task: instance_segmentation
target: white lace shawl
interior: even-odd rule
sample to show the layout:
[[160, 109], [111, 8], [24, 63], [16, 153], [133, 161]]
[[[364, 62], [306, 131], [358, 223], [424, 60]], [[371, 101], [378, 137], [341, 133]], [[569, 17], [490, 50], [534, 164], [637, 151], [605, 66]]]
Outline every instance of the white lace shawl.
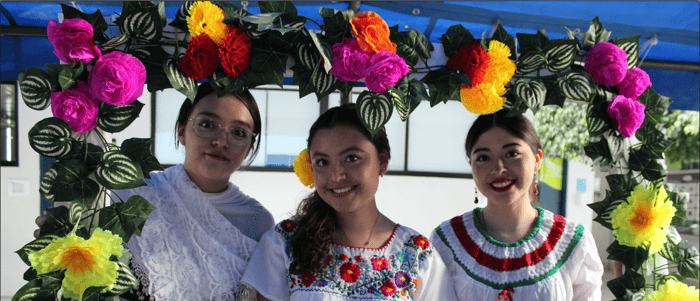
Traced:
[[151, 179], [147, 181], [148, 185], [140, 188], [119, 192], [120, 196], [124, 199], [136, 194], [141, 195], [158, 208], [150, 214], [140, 237], [134, 235], [127, 245], [133, 255], [132, 266], [143, 287], [147, 288], [149, 295], [159, 301], [176, 300], [234, 300], [247, 299], [246, 295], [252, 295], [239, 283], [257, 242], [244, 235], [215, 209], [211, 203], [212, 199], [220, 200], [224, 198], [250, 198], [239, 191], [233, 184], [224, 192], [217, 194], [205, 194], [188, 177], [182, 165], [176, 165], [162, 172], [151, 173]]

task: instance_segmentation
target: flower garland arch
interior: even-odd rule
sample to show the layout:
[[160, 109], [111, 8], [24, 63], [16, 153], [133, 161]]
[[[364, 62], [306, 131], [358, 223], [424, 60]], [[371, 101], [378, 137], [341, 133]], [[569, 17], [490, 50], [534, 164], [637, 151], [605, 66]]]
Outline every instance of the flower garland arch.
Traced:
[[[265, 84], [282, 85], [288, 59], [293, 59], [293, 83], [299, 86], [300, 98], [314, 92], [319, 100], [337, 90], [346, 94], [363, 78], [368, 90], [359, 95], [356, 111], [371, 134], [377, 132], [396, 112], [403, 122], [425, 100], [432, 107], [451, 100], [461, 100], [467, 110], [482, 115], [505, 109], [514, 115], [546, 106], [562, 106], [567, 99], [587, 104], [585, 125], [591, 137], [584, 153], [601, 166], [615, 167], [622, 172], [605, 177], [610, 187], [604, 200], [589, 205], [598, 215], [594, 220], [613, 232], [617, 240], [607, 248], [608, 258], [625, 263], [625, 275], [607, 283], [618, 300], [658, 300], [672, 294], [697, 298], [698, 291], [681, 284], [683, 278], [698, 278], [698, 251], [683, 240], [671, 239], [668, 228], [685, 220], [684, 198], [662, 184], [667, 172], [662, 162], [664, 150], [673, 143], [660, 129], [661, 117], [673, 100], [655, 93], [645, 72], [637, 67], [640, 37], [613, 38], [596, 17], [587, 32], [578, 34], [567, 29], [567, 38], [550, 40], [544, 31], [514, 37], [499, 24], [491, 38], [476, 38], [461, 25], [453, 25], [439, 40], [448, 63], [439, 67], [427, 65], [435, 49], [422, 33], [414, 29], [399, 30], [398, 25], [391, 27], [376, 13], [320, 8], [323, 33], [305, 29], [309, 18], [299, 15], [292, 2], [259, 2], [261, 14], [254, 15], [229, 2], [184, 1], [174, 21], [167, 25], [162, 3], [125, 1], [117, 21], [121, 36], [107, 37], [107, 24], [99, 11], [88, 15], [63, 4], [64, 23], [49, 22], [48, 33], [57, 57], [68, 64], [47, 64], [45, 69], [29, 68], [19, 75], [20, 89], [26, 105], [40, 111], [50, 106], [54, 116], [38, 122], [29, 132], [30, 145], [37, 153], [57, 160], [41, 180], [41, 193], [50, 201], [70, 201], [71, 207], [48, 208], [49, 218], [39, 237], [16, 252], [30, 268], [24, 277], [28, 282], [13, 298], [54, 298], [58, 294], [77, 300], [88, 294], [94, 299], [116, 297], [138, 284], [126, 263], [130, 253], [117, 247], [139, 232], [154, 207], [140, 196], [114, 200], [114, 204], [98, 210], [96, 200], [108, 191], [141, 187], [150, 171], [163, 169], [150, 150], [151, 140], [131, 138], [119, 146], [108, 143], [99, 133], [123, 131], [138, 115], [143, 105], [136, 100], [145, 85], [152, 92], [172, 87], [192, 99], [197, 92], [197, 81], [208, 79], [219, 96]], [[74, 269], [47, 263], [47, 256], [63, 256], [85, 245], [101, 248], [100, 258], [87, 258], [111, 277], [92, 281], [93, 286], [77, 285]], [[655, 256], [664, 257], [678, 271], [664, 276], [658, 266], [647, 264]], [[101, 146], [88, 142], [87, 136], [93, 133], [101, 139]], [[80, 223], [99, 215], [97, 227]], [[307, 159], [301, 158], [293, 165], [302, 167]], [[163, 30], [168, 25], [178, 30], [174, 33]]]

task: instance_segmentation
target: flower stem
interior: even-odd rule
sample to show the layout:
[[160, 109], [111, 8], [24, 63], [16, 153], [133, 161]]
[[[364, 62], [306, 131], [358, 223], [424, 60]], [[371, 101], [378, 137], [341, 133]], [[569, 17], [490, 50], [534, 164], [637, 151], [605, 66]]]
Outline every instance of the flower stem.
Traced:
[[96, 135], [97, 134], [104, 146], [107, 151], [112, 150], [111, 144], [108, 144], [106, 140], [102, 135], [99, 130], [95, 130]]

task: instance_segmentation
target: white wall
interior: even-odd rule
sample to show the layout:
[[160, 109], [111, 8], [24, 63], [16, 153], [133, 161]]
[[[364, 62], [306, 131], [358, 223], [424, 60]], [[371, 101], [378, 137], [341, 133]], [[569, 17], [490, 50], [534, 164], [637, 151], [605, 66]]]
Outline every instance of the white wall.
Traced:
[[[594, 202], [594, 184], [595, 174], [591, 167], [581, 162], [568, 161], [567, 171], [566, 194], [566, 215], [567, 219], [583, 224], [589, 231], [592, 231], [592, 221], [594, 213], [587, 205]], [[585, 188], [582, 192], [577, 189], [577, 181], [585, 180]]]

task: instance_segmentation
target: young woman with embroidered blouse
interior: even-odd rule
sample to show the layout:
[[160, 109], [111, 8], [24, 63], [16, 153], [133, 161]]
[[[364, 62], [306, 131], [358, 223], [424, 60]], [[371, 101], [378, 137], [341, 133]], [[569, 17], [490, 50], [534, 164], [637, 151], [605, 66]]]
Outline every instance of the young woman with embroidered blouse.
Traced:
[[[207, 82], [199, 86], [197, 95], [193, 101], [186, 100], [180, 110], [176, 125], [177, 140], [185, 147], [185, 162], [160, 172], [152, 172], [146, 186], [117, 192], [123, 200], [133, 195], [141, 195], [158, 208], [150, 214], [140, 236], [133, 236], [126, 245], [133, 256], [129, 264], [140, 281], [140, 286], [121, 296], [122, 300], [254, 300], [258, 296], [252, 291], [239, 283], [251, 255], [260, 237], [274, 225], [274, 219], [267, 209], [254, 199], [242, 193], [230, 180], [232, 173], [238, 169], [246, 157], [253, 159], [258, 150], [261, 121], [259, 110], [253, 96], [248, 92], [229, 94], [219, 98]], [[41, 226], [46, 218], [40, 217], [36, 222]]]
[[260, 300], [301, 300], [306, 301], [337, 300], [455, 300], [454, 287], [444, 264], [427, 239], [412, 229], [395, 223], [378, 211], [375, 198], [380, 176], [386, 173], [391, 150], [383, 128], [373, 136], [367, 131], [357, 116], [354, 103], [333, 108], [321, 115], [311, 128], [308, 140], [311, 167], [316, 190], [300, 203], [295, 216], [278, 224], [263, 236], [254, 253], [242, 281], [254, 288], [264, 297]]
[[600, 300], [603, 269], [591, 232], [582, 226], [541, 208], [532, 206], [530, 197], [535, 173], [539, 170], [543, 156], [542, 148], [532, 124], [522, 115], [508, 118], [503, 110], [493, 114], [479, 116], [470, 129], [465, 145], [477, 188], [487, 197], [487, 205], [444, 222], [433, 231], [431, 240], [450, 271], [459, 300]]

